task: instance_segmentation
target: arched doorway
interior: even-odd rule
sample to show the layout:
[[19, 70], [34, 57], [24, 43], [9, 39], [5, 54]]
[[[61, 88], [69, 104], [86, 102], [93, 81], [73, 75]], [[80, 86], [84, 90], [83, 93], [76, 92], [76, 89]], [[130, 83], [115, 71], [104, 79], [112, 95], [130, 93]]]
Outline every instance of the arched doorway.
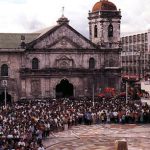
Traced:
[[[0, 105], [4, 105], [5, 103], [5, 93], [3, 91], [0, 95]], [[11, 104], [12, 103], [11, 96], [11, 95], [6, 92], [6, 102], [7, 104]]]
[[67, 79], [63, 79], [63, 81], [62, 79], [60, 83], [56, 85], [56, 98], [68, 97], [72, 97], [73, 95], [73, 89], [74, 89], [72, 84], [70, 83], [69, 82]]

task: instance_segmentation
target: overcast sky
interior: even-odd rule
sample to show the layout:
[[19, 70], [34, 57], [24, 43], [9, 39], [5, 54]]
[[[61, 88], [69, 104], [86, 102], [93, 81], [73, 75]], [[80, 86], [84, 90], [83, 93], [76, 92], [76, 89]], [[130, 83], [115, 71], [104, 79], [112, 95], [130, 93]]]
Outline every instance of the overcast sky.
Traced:
[[[64, 5], [65, 9], [64, 14], [70, 21], [70, 25], [78, 31], [84, 35], [88, 37], [88, 18], [87, 20], [89, 10], [91, 10], [94, 5], [98, 0], [0, 0], [0, 32], [33, 32], [52, 25], [56, 24], [57, 19], [62, 15], [62, 8]], [[122, 14], [122, 18], [121, 29], [122, 34], [132, 32], [141, 32], [150, 29], [150, 0], [109, 0], [114, 3], [115, 3], [118, 9], [121, 9]]]

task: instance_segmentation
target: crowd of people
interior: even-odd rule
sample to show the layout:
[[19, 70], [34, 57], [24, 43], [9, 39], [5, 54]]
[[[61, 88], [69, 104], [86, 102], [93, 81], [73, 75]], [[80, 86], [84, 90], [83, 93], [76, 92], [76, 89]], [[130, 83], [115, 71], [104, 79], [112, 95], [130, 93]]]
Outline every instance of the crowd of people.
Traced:
[[150, 106], [147, 105], [147, 103], [143, 103], [139, 100], [136, 101], [130, 100], [127, 103], [124, 97], [115, 98], [95, 97], [93, 102], [92, 98], [86, 97], [80, 98], [70, 98], [72, 99], [66, 98], [56, 99], [34, 100], [22, 100], [12, 104], [11, 106], [7, 106], [5, 109], [4, 106], [0, 107], [0, 150], [10, 149], [21, 150], [44, 150], [44, 148], [41, 141], [54, 132], [62, 131], [67, 129], [74, 125], [79, 125], [84, 124], [89, 125], [93, 124], [116, 123], [124, 124], [129, 123], [150, 123]]

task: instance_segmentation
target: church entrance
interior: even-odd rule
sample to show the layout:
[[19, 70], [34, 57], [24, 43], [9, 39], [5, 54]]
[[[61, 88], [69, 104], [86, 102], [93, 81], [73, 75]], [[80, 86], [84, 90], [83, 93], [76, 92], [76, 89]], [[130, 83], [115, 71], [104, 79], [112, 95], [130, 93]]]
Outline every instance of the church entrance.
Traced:
[[[3, 91], [0, 95], [0, 105], [5, 105], [5, 93]], [[7, 93], [6, 94], [6, 102], [7, 104], [11, 104], [12, 103], [11, 99], [11, 95]]]
[[56, 85], [56, 98], [71, 97], [73, 96], [73, 89], [74, 89], [72, 84], [70, 83], [69, 82], [67, 79], [63, 79], [63, 81], [62, 79], [60, 83]]

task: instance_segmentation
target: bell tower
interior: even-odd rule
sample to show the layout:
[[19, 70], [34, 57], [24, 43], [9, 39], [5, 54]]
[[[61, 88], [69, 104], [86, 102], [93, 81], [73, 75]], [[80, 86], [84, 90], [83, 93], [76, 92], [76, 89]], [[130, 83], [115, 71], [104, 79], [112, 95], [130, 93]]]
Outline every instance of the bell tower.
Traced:
[[101, 0], [95, 4], [92, 9], [92, 11], [89, 11], [89, 18], [88, 16], [89, 22], [89, 36], [91, 41], [96, 44], [100, 46], [102, 47], [100, 48], [119, 48], [120, 38], [120, 29], [121, 15], [121, 11], [117, 9], [116, 5], [111, 2], [107, 0]]

